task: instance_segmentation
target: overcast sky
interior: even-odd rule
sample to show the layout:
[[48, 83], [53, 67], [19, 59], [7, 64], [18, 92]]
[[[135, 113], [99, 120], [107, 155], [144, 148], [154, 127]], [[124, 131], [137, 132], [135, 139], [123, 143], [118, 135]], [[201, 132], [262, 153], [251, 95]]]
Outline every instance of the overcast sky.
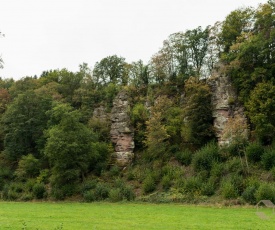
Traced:
[[257, 7], [259, 3], [268, 2], [263, 0], [0, 0], [0, 31], [5, 34], [5, 38], [0, 38], [0, 53], [4, 61], [4, 69], [0, 69], [0, 77], [5, 78], [11, 77], [17, 79], [27, 76], [39, 75], [45, 70], [66, 68], [72, 71], [77, 71], [79, 64], [86, 62], [92, 68], [96, 62], [105, 57], [115, 54], [126, 58], [127, 63], [141, 59], [146, 63], [153, 54], [157, 52], [166, 38], [173, 33], [202, 26], [212, 25], [217, 21], [222, 21], [231, 11], [244, 6], [250, 6]]

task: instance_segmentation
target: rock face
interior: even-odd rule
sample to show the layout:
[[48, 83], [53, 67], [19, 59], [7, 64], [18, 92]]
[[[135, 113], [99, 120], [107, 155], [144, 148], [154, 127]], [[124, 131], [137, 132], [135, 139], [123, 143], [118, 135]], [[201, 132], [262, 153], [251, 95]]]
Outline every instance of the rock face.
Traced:
[[99, 107], [94, 109], [93, 114], [93, 118], [95, 118], [103, 122], [107, 121], [108, 120], [108, 116], [106, 110], [107, 109], [103, 106], [101, 106]]
[[211, 88], [212, 92], [212, 101], [213, 111], [214, 125], [216, 136], [218, 140], [219, 145], [225, 145], [230, 143], [234, 137], [239, 136], [243, 138], [248, 138], [247, 120], [244, 113], [244, 109], [242, 105], [241, 106], [237, 99], [237, 94], [235, 90], [229, 77], [227, 76], [223, 76], [217, 72], [208, 82]]
[[115, 153], [113, 154], [117, 165], [121, 166], [125, 166], [129, 164], [132, 160], [134, 155], [133, 151], [134, 149], [134, 131], [130, 124], [129, 107], [128, 96], [126, 92], [122, 91], [116, 96], [113, 102], [113, 107], [111, 113], [111, 132], [110, 130], [111, 140], [115, 147]]

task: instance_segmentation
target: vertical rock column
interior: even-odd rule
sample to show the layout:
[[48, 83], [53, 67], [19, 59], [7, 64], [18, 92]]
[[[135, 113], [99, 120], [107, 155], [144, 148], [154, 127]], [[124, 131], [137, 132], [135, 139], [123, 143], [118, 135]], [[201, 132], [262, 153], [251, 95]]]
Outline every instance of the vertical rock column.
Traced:
[[[243, 127], [246, 127], [247, 121], [244, 113], [244, 109], [242, 105], [238, 102], [237, 98], [237, 94], [235, 90], [229, 77], [225, 76], [222, 76], [217, 73], [217, 76], [211, 78], [208, 82], [211, 87], [212, 95], [212, 99], [213, 113], [215, 133], [218, 140], [219, 145], [223, 145], [230, 144], [232, 137], [225, 136], [226, 128], [228, 128], [228, 123], [229, 119], [238, 119], [239, 124], [243, 124]], [[248, 138], [248, 130], [245, 128], [242, 130], [240, 130], [242, 136]]]
[[113, 102], [113, 107], [111, 113], [111, 130], [110, 132], [111, 136], [111, 140], [115, 147], [115, 153], [113, 154], [117, 165], [122, 166], [122, 167], [128, 165], [132, 160], [134, 155], [133, 151], [134, 147], [134, 131], [130, 124], [129, 107], [128, 97], [127, 92], [121, 91], [116, 97]]

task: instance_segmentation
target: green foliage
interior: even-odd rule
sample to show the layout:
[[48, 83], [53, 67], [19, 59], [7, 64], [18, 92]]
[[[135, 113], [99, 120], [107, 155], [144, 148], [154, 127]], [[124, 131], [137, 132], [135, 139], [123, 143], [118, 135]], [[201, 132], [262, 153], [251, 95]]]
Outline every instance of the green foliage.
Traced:
[[46, 95], [37, 94], [33, 91], [28, 91], [23, 94], [20, 94], [9, 106], [5, 113], [2, 117], [2, 123], [5, 135], [4, 140], [5, 153], [9, 158], [11, 160], [19, 160], [22, 155], [26, 155], [32, 153], [35, 157], [39, 157], [42, 150], [45, 142], [43, 132], [47, 125], [48, 118], [46, 112], [51, 109], [52, 105], [52, 99]]
[[149, 114], [147, 109], [143, 104], [139, 103], [135, 104], [131, 112], [131, 120], [135, 129], [135, 137], [134, 135], [135, 141], [135, 146], [137, 149], [141, 149], [144, 148], [144, 144], [146, 136], [146, 122], [149, 118]]
[[273, 139], [273, 134], [275, 130], [275, 109], [274, 105], [275, 95], [275, 85], [271, 82], [265, 82], [263, 83], [258, 83], [254, 90], [252, 91], [249, 99], [246, 105], [247, 110], [252, 123], [255, 127], [255, 130], [260, 141], [267, 143], [271, 143]]
[[95, 194], [94, 190], [87, 190], [89, 191], [85, 191], [83, 194], [83, 197], [86, 202], [91, 202], [95, 201], [96, 197], [95, 199]]
[[153, 192], [156, 188], [157, 185], [156, 184], [155, 178], [150, 174], [144, 179], [142, 186], [143, 192], [146, 194]]
[[263, 156], [264, 151], [265, 151], [263, 146], [259, 143], [258, 143], [254, 142], [256, 143], [251, 143], [246, 147], [245, 152], [248, 159], [249, 160], [253, 162], [259, 162], [261, 159], [262, 154]]
[[184, 150], [176, 152], [175, 156], [178, 161], [182, 164], [187, 166], [191, 164], [192, 158], [192, 151], [188, 149], [184, 149]]
[[221, 192], [222, 196], [226, 199], [231, 199], [236, 198], [243, 193], [244, 187], [244, 182], [243, 177], [235, 173], [234, 174], [227, 177], [223, 179], [221, 186]]
[[95, 200], [104, 200], [108, 198], [109, 196], [110, 188], [107, 184], [100, 182], [96, 184], [96, 186], [94, 190], [93, 190], [94, 192]]
[[192, 164], [194, 168], [195, 171], [210, 170], [212, 166], [215, 162], [219, 161], [220, 156], [219, 155], [217, 143], [211, 142], [210, 143], [206, 145], [200, 149], [196, 151], [194, 155], [192, 160]]
[[251, 204], [256, 204], [256, 199], [255, 195], [257, 190], [257, 187], [254, 185], [250, 185], [252, 186], [248, 186], [244, 191], [242, 194], [242, 198], [247, 202]]
[[[71, 185], [68, 187], [73, 187], [73, 183], [74, 184], [80, 181], [80, 176], [84, 177], [84, 175], [88, 170], [90, 165], [96, 162], [97, 154], [92, 147], [92, 143], [94, 140], [93, 135], [88, 128], [79, 122], [79, 114], [75, 111], [66, 111], [63, 115], [59, 123], [59, 124], [53, 126], [48, 130], [46, 134], [48, 138], [45, 148], [45, 155], [49, 158], [52, 168], [52, 174], [51, 183], [55, 186], [60, 188], [63, 186], [67, 190], [68, 194], [72, 194], [67, 189], [66, 184]], [[57, 112], [59, 107], [63, 111], [64, 105], [58, 106], [54, 110]]]
[[275, 190], [274, 185], [265, 183], [262, 183], [259, 187], [255, 194], [256, 202], [259, 202], [261, 200], [271, 200], [274, 204], [275, 200]]
[[222, 196], [226, 199], [233, 199], [238, 197], [238, 192], [234, 185], [234, 184], [231, 183], [231, 181], [226, 181], [222, 183], [221, 190]]
[[195, 194], [197, 193], [198, 195], [201, 191], [202, 181], [200, 177], [194, 177], [196, 176], [188, 178], [185, 180], [184, 187], [184, 191], [187, 193]]
[[183, 113], [184, 121], [181, 132], [181, 135], [185, 142], [194, 144], [196, 146], [200, 146], [204, 145], [213, 138], [212, 115], [211, 98], [211, 94], [209, 86], [202, 81], [195, 78], [189, 78], [185, 83], [185, 105]]
[[18, 164], [18, 166], [15, 172], [15, 175], [19, 178], [21, 179], [35, 177], [38, 175], [40, 166], [39, 164], [39, 160], [35, 158], [32, 154], [29, 154], [25, 156], [22, 156]]
[[44, 184], [40, 183], [36, 183], [33, 187], [32, 189], [34, 197], [37, 199], [41, 199], [46, 197], [46, 189]]
[[202, 183], [201, 188], [201, 194], [207, 196], [212, 196], [215, 192], [216, 187], [214, 182], [210, 180], [206, 181], [208, 182]]
[[95, 83], [98, 84], [102, 84], [104, 85], [110, 82], [114, 84], [121, 83], [124, 85], [126, 85], [128, 81], [125, 74], [126, 69], [125, 68], [126, 64], [125, 62], [125, 58], [121, 57], [116, 56], [118, 55], [113, 55], [102, 59], [101, 61], [96, 63], [94, 68], [93, 73], [95, 79]]
[[270, 170], [271, 168], [275, 166], [275, 149], [270, 147], [271, 148], [266, 149], [261, 158], [261, 161], [263, 166], [266, 170]]

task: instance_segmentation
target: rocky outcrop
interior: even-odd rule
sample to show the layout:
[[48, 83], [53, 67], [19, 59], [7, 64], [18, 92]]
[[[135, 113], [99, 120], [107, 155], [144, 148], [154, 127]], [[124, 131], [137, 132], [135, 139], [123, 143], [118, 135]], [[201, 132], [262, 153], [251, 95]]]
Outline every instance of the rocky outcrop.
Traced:
[[95, 118], [102, 122], [106, 122], [108, 120], [108, 116], [106, 110], [107, 109], [103, 106], [102, 106], [95, 108], [93, 112], [93, 118]]
[[248, 138], [247, 120], [244, 113], [244, 108], [238, 101], [236, 92], [229, 77], [217, 72], [208, 81], [211, 88], [212, 94], [212, 102], [213, 110], [214, 126], [215, 132], [218, 139], [218, 143], [221, 145], [229, 144], [237, 135], [243, 138]]
[[111, 113], [111, 130], [110, 132], [111, 136], [111, 140], [114, 145], [115, 149], [114, 158], [118, 166], [125, 166], [131, 162], [133, 158], [134, 154], [133, 152], [134, 148], [134, 131], [130, 123], [129, 108], [128, 96], [125, 91], [121, 91], [116, 97], [113, 102], [113, 107]]

